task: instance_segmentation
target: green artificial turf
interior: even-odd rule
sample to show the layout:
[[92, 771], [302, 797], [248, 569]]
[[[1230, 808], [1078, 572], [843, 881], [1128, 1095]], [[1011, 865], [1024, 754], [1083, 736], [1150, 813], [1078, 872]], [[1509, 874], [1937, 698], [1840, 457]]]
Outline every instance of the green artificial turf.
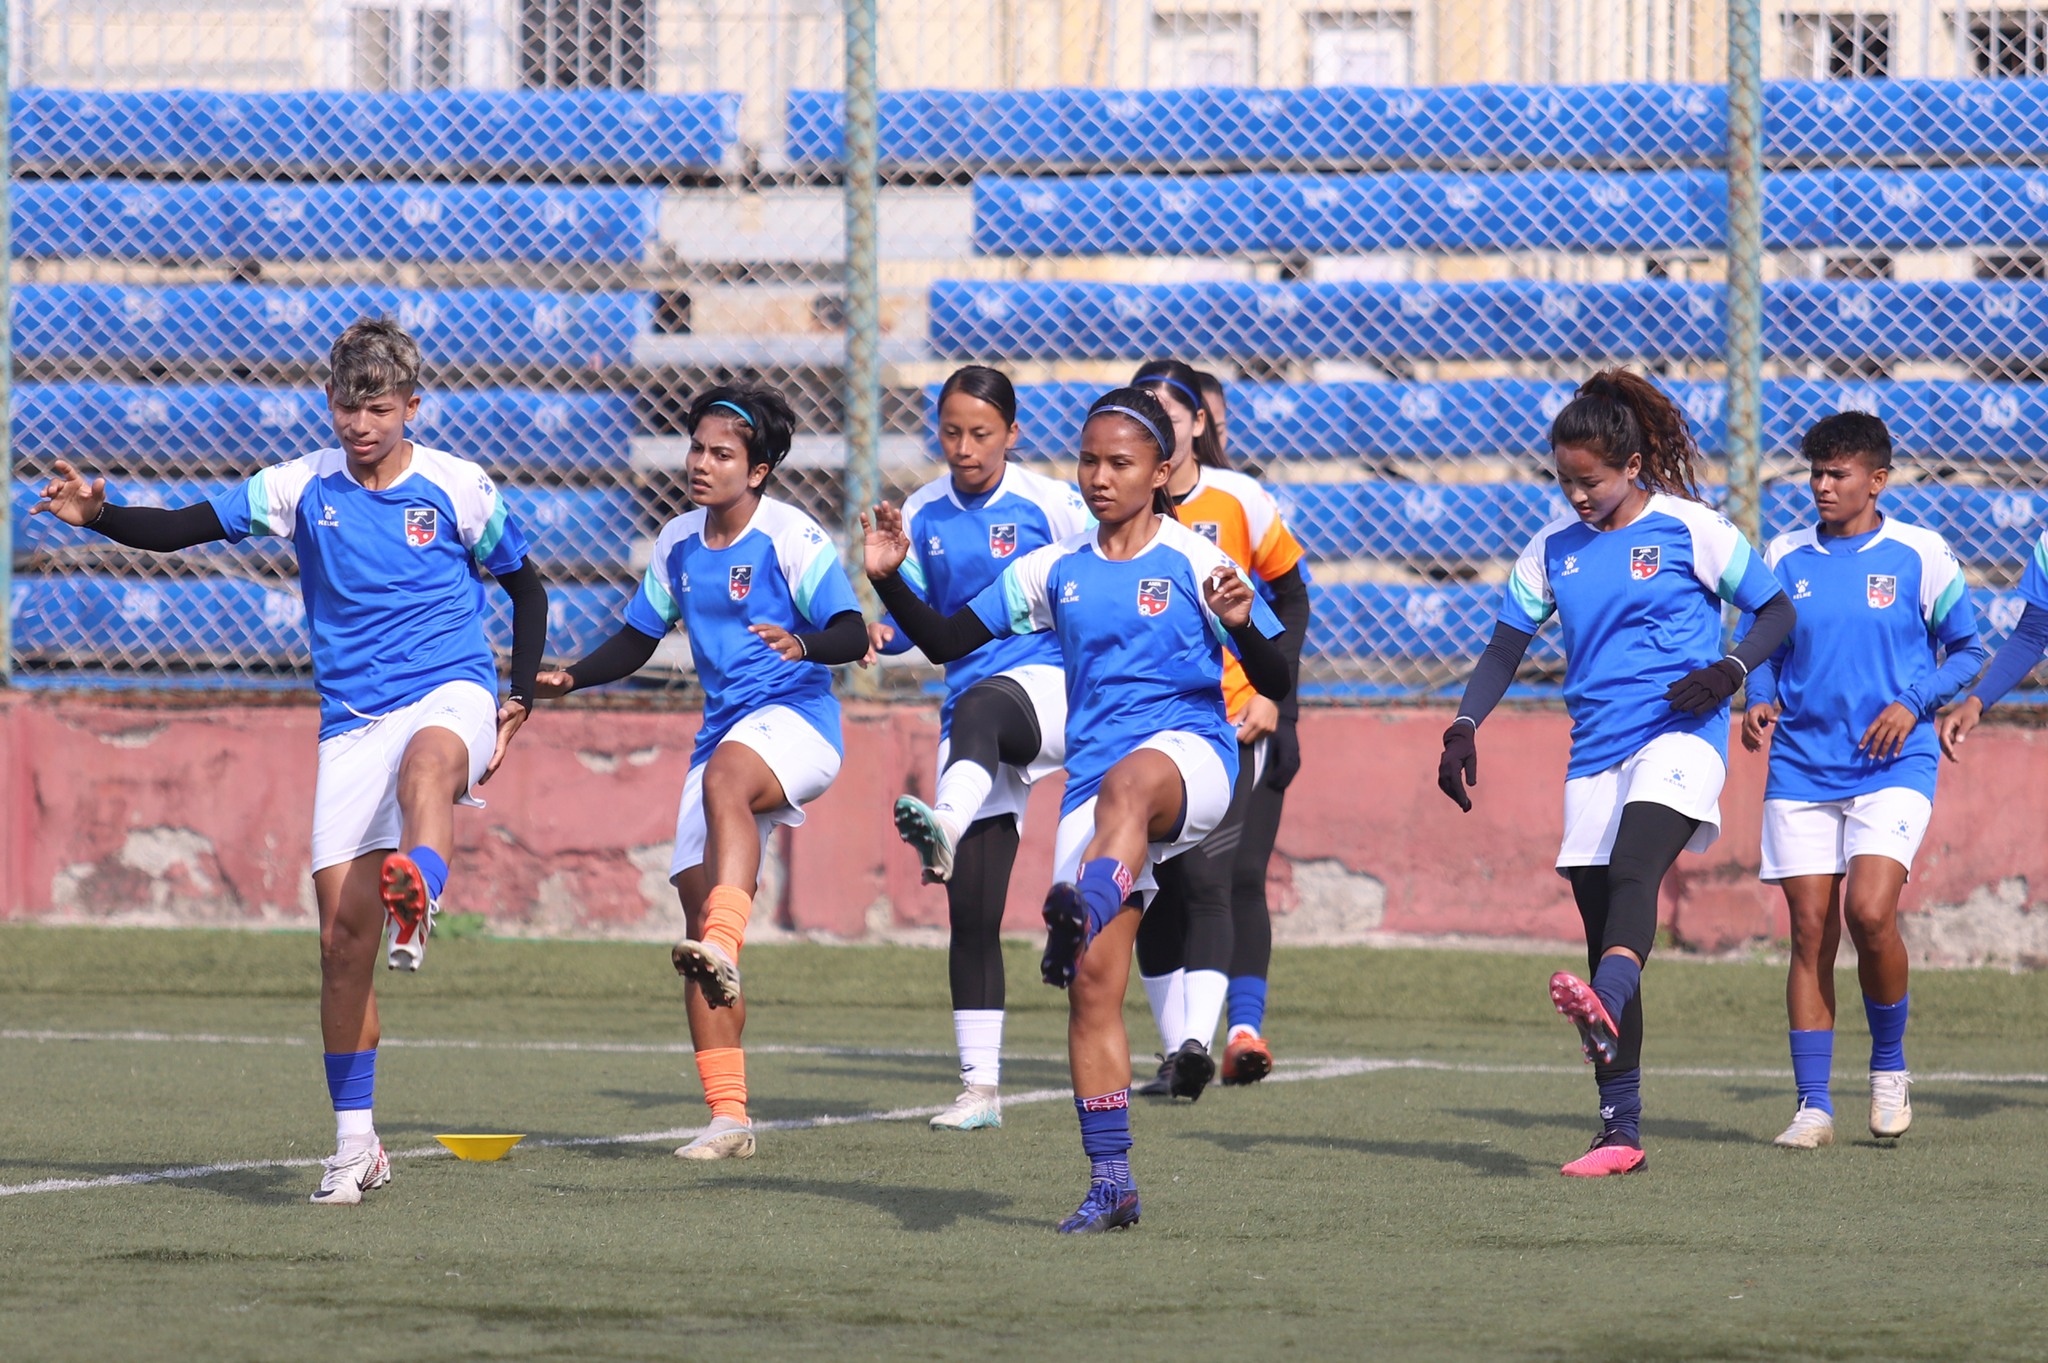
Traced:
[[[351, 1210], [307, 1206], [318, 1169], [277, 1165], [332, 1149], [315, 1026], [316, 949], [309, 935], [0, 928], [0, 1183], [9, 1187], [249, 1160], [258, 1167], [159, 1182], [0, 1196], [0, 1355], [8, 1359], [1077, 1358], [1993, 1359], [2048, 1353], [2048, 1082], [2048, 977], [1929, 971], [1914, 981], [1915, 1130], [1895, 1147], [1862, 1134], [1864, 1024], [1852, 1001], [1837, 1048], [1838, 1147], [1797, 1155], [1766, 1144], [1791, 1111], [1778, 966], [1655, 960], [1647, 976], [1646, 1174], [1584, 1183], [1556, 1175], [1592, 1134], [1592, 1086], [1543, 986], [1563, 958], [1351, 949], [1280, 951], [1274, 969], [1275, 1081], [1133, 1113], [1145, 1219], [1135, 1231], [1084, 1240], [1052, 1234], [1086, 1179], [1065, 1084], [1063, 998], [1037, 983], [1032, 954], [1013, 950], [1006, 1090], [1016, 1096], [1002, 1131], [943, 1135], [889, 1110], [943, 1105], [955, 1092], [943, 955], [915, 949], [751, 946], [747, 955], [754, 1116], [780, 1122], [751, 1162], [688, 1166], [663, 1141], [545, 1144], [687, 1129], [703, 1121], [672, 972], [661, 947], [437, 939], [421, 976], [379, 981], [388, 1044], [379, 1060], [378, 1128], [394, 1152], [429, 1146], [434, 1131], [522, 1131], [529, 1141], [500, 1165], [400, 1157], [394, 1182]], [[1133, 1050], [1156, 1041], [1134, 995]], [[1358, 1072], [1360, 1058], [1419, 1062]]]

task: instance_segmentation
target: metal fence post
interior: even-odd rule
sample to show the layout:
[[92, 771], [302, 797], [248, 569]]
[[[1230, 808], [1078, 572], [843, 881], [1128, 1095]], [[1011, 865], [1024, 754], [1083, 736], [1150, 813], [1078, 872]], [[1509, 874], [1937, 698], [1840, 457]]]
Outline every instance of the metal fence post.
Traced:
[[1729, 0], [1727, 149], [1728, 209], [1725, 359], [1726, 378], [1725, 417], [1728, 466], [1728, 516], [1753, 544], [1760, 541], [1761, 511], [1762, 147], [1761, 0]]
[[12, 436], [12, 309], [11, 98], [12, 36], [8, 4], [0, 2], [0, 687], [11, 683], [14, 651], [13, 588], [14, 526], [12, 508], [15, 475]]
[[[843, 520], [850, 571], [865, 595], [865, 579], [861, 576], [862, 538], [858, 516], [878, 497], [881, 411], [880, 307], [878, 195], [878, 0], [847, 0], [844, 15], [845, 47], [844, 184], [845, 203], [845, 352], [842, 429], [845, 448]], [[856, 695], [875, 691], [873, 674], [856, 668], [848, 678]]]

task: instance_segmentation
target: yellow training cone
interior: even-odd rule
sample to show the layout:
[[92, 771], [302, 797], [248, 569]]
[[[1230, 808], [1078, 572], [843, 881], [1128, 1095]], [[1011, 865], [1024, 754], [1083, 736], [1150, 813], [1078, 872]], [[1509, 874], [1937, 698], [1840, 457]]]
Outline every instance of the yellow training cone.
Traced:
[[495, 1161], [501, 1159], [523, 1138], [523, 1134], [437, 1134], [435, 1139], [460, 1159], [468, 1161]]

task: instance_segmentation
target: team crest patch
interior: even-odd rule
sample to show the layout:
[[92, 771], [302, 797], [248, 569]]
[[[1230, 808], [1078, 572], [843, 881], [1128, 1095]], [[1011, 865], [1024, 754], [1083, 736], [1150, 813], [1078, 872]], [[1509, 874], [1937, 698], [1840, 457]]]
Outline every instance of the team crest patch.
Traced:
[[1189, 527], [1212, 544], [1218, 544], [1220, 540], [1220, 524], [1215, 522], [1195, 522]]
[[753, 565], [736, 565], [729, 569], [729, 596], [734, 601], [744, 601], [750, 595], [753, 572]]
[[1872, 574], [1867, 577], [1867, 600], [1871, 608], [1876, 609], [1888, 608], [1896, 601], [1897, 576]]
[[1633, 579], [1646, 580], [1656, 575], [1660, 566], [1660, 548], [1656, 546], [1639, 546], [1630, 548], [1630, 572]]
[[1018, 527], [1013, 523], [991, 525], [989, 529], [989, 548], [992, 556], [1001, 559], [1012, 556], [1017, 549]]
[[423, 547], [432, 543], [437, 536], [438, 522], [437, 509], [429, 507], [413, 507], [404, 509], [404, 528], [407, 542], [414, 547]]
[[1171, 598], [1171, 580], [1164, 578], [1144, 578], [1139, 580], [1137, 599], [1139, 613], [1144, 616], [1159, 616], [1169, 607]]

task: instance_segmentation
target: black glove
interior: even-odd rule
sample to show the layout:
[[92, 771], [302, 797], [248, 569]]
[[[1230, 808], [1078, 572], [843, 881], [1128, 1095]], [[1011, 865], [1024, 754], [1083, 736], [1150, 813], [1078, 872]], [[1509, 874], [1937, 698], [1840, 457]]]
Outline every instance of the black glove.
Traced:
[[1746, 677], [1746, 672], [1741, 663], [1731, 657], [1724, 657], [1713, 664], [1697, 669], [1672, 684], [1664, 695], [1674, 709], [1696, 716], [1702, 716], [1724, 703], [1741, 687]]
[[1466, 786], [1477, 784], [1476, 725], [1463, 719], [1453, 723], [1443, 734], [1443, 750], [1439, 764], [1438, 783], [1441, 790], [1465, 812], [1470, 812], [1473, 805]]
[[1299, 772], [1301, 765], [1301, 753], [1297, 724], [1294, 719], [1283, 714], [1270, 739], [1263, 785], [1276, 792], [1284, 792]]

